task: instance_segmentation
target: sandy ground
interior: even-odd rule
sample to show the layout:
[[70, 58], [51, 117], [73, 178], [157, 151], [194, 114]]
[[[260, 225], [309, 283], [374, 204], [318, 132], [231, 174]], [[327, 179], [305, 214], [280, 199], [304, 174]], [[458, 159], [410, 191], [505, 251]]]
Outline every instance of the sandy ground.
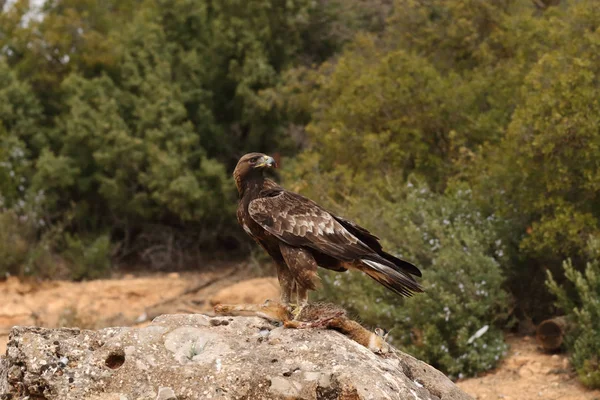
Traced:
[[4, 354], [10, 328], [15, 325], [34, 325], [48, 327], [75, 327], [94, 329], [111, 326], [132, 326], [144, 323], [159, 315], [169, 313], [211, 312], [213, 304], [220, 303], [252, 302], [261, 303], [268, 298], [279, 298], [278, 286], [276, 278], [258, 278], [249, 280], [243, 266], [225, 266], [212, 271], [201, 273], [187, 273], [155, 274], [144, 277], [125, 276], [118, 279], [97, 280], [86, 282], [52, 281], [47, 282], [23, 281], [13, 278], [0, 281], [0, 354]]
[[575, 373], [571, 367], [565, 354], [548, 354], [540, 350], [532, 337], [520, 337], [508, 336], [507, 341], [510, 345], [509, 354], [499, 368], [480, 377], [468, 379], [458, 382], [459, 387], [477, 399], [486, 400], [498, 399], [513, 400], [600, 400], [600, 391], [587, 390], [577, 381]]
[[[143, 324], [161, 314], [170, 313], [210, 312], [215, 303], [261, 303], [268, 298], [278, 298], [278, 286], [275, 278], [251, 278], [246, 267], [242, 266], [223, 266], [204, 273], [187, 273], [155, 274], [143, 277], [126, 276], [113, 279], [78, 283], [62, 281], [42, 282], [22, 282], [15, 278], [0, 281], [0, 354], [4, 353], [10, 328], [14, 325], [36, 325], [49, 327], [74, 326], [85, 328], [97, 328], [109, 326], [125, 326]], [[532, 338], [508, 336], [507, 340], [511, 347], [508, 357], [499, 368], [480, 377], [463, 380], [457, 385], [477, 399], [486, 400], [600, 400], [600, 391], [589, 391], [579, 384], [566, 356], [562, 354], [551, 355], [540, 351]]]

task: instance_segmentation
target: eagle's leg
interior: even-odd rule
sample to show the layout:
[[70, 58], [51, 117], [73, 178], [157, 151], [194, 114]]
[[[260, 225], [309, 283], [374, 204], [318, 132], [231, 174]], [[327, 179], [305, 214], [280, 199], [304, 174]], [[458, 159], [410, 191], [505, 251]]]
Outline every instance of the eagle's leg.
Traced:
[[317, 271], [318, 266], [312, 254], [309, 250], [303, 248], [290, 246], [284, 243], [280, 243], [280, 250], [284, 260], [288, 267], [295, 282], [295, 286], [296, 304], [292, 311], [295, 318], [297, 318], [303, 308], [308, 302], [308, 290], [315, 290], [319, 282]]
[[303, 309], [308, 303], [308, 288], [305, 287], [296, 282], [296, 300], [294, 306], [292, 310], [292, 314], [294, 317], [294, 319], [298, 319], [298, 317], [301, 313]]
[[282, 263], [277, 263], [277, 269], [278, 279], [280, 287], [280, 303], [286, 306], [289, 306], [292, 299], [292, 295], [294, 290], [294, 280], [292, 276], [291, 272], [286, 264]]
[[296, 291], [297, 297], [297, 304], [302, 307], [308, 304], [308, 288], [304, 287], [300, 285], [297, 285], [297, 293]]

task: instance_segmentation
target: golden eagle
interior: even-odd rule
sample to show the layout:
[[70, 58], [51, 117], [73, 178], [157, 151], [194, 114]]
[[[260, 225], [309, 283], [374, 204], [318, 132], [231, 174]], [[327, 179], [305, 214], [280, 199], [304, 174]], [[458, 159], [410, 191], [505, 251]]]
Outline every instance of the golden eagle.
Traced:
[[295, 293], [299, 305], [307, 304], [308, 290], [315, 290], [318, 283], [317, 266], [340, 272], [350, 269], [360, 270], [389, 289], [402, 296], [410, 296], [415, 292], [423, 291], [412, 275], [421, 276], [420, 270], [412, 264], [383, 251], [378, 238], [365, 229], [350, 221], [329, 212], [308, 198], [286, 190], [273, 181], [264, 176], [264, 170], [277, 165], [272, 157], [259, 153], [250, 153], [243, 156], [238, 162], [233, 174], [239, 195], [237, 217], [244, 230], [267, 251], [276, 263], [281, 292], [281, 301], [288, 305]]

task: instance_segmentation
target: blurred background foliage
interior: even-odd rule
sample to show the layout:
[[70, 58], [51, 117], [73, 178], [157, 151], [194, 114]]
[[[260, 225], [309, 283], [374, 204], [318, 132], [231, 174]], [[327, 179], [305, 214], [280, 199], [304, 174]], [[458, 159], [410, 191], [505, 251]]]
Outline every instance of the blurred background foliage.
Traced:
[[594, 0], [220, 0], [48, 0], [37, 6], [18, 0], [0, 4], [0, 273], [83, 279], [103, 276], [115, 265], [141, 264], [154, 269], [187, 268], [207, 257], [248, 254], [251, 246], [235, 222], [236, 194], [230, 174], [239, 156], [250, 150], [284, 155], [282, 178], [286, 187], [304, 193], [335, 212], [350, 217], [380, 235], [390, 249], [422, 266], [427, 293], [412, 301], [393, 298], [360, 275], [324, 276], [325, 297], [342, 301], [369, 324], [395, 326], [392, 339], [452, 375], [471, 374], [492, 367], [504, 353], [500, 330], [517, 321], [539, 321], [556, 313], [555, 298], [544, 283], [550, 272], [556, 285], [575, 292], [561, 265], [568, 257], [575, 272], [586, 268], [588, 242], [599, 237], [600, 141], [600, 3]]
[[567, 280], [565, 284], [559, 285], [550, 272], [548, 272], [547, 286], [557, 299], [556, 305], [566, 312], [568, 335], [566, 335], [566, 346], [571, 354], [571, 360], [582, 383], [590, 388], [600, 388], [600, 303], [598, 299], [600, 291], [600, 264], [598, 260], [600, 253], [600, 241], [593, 239], [588, 243], [588, 254], [589, 260], [583, 272], [578, 271], [570, 260], [565, 261], [563, 265]]
[[[138, 1], [54, 0], [41, 3], [20, 0], [4, 4], [0, 20], [0, 139], [2, 147], [0, 171], [1, 207], [24, 223], [28, 218], [37, 240], [53, 226], [62, 226], [53, 250], [60, 253], [91, 246], [108, 235], [111, 244], [98, 246], [112, 262], [139, 262], [163, 269], [184, 267], [211, 253], [247, 252], [249, 247], [235, 220], [236, 197], [230, 171], [241, 154], [256, 150], [294, 155], [301, 146], [288, 134], [290, 122], [264, 92], [282, 83], [282, 72], [295, 66], [318, 64], [332, 56], [359, 31], [381, 31], [392, 4], [381, 2], [374, 8], [366, 1], [226, 1], [158, 0]], [[99, 275], [94, 266], [74, 273], [69, 276], [80, 279]], [[14, 265], [1, 271], [16, 272]]]

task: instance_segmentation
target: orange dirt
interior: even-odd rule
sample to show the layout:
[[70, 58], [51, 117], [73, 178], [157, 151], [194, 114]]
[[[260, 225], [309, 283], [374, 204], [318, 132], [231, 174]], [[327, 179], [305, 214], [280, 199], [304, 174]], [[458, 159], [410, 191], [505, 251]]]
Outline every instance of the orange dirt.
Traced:
[[223, 304], [261, 304], [268, 299], [277, 300], [279, 297], [279, 286], [276, 278], [256, 278], [243, 281], [224, 288], [217, 292], [209, 301], [210, 305]]
[[248, 268], [243, 267], [225, 266], [211, 271], [200, 273], [188, 273], [154, 274], [143, 277], [136, 277], [129, 275], [116, 279], [97, 280], [86, 282], [48, 281], [44, 282], [22, 281], [12, 277], [0, 282], [0, 355], [5, 352], [9, 330], [14, 325], [34, 325], [48, 327], [74, 326], [93, 329], [110, 326], [128, 326], [143, 323], [161, 314], [170, 313], [211, 312], [213, 304], [220, 302], [234, 303], [240, 300], [261, 303], [268, 298], [278, 299], [278, 287], [276, 278], [261, 278], [238, 282], [248, 277]]
[[499, 399], [512, 400], [600, 400], [600, 391], [594, 391], [588, 390], [577, 381], [576, 376], [565, 354], [549, 354], [542, 351], [537, 345], [534, 338], [508, 336], [507, 340], [510, 346], [509, 354], [499, 368], [480, 377], [467, 379], [458, 382], [458, 386], [471, 395], [476, 399], [485, 400]]

